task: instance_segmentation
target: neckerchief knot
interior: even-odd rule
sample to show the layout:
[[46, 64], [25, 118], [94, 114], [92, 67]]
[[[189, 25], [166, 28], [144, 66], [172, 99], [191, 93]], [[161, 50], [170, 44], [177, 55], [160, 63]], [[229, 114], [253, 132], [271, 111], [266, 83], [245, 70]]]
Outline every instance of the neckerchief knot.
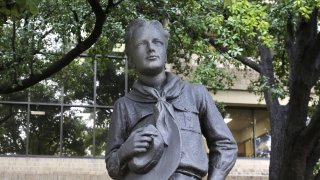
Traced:
[[[156, 128], [158, 129], [160, 133], [163, 138], [165, 145], [168, 145], [169, 139], [172, 131], [170, 126], [174, 125], [177, 126], [175, 120], [173, 106], [166, 100], [172, 100], [178, 97], [181, 93], [183, 88], [184, 88], [184, 84], [182, 80], [177, 76], [171, 73], [166, 72], [166, 80], [163, 86], [161, 93], [157, 90], [155, 88], [143, 85], [140, 81], [135, 81], [131, 92], [126, 96], [134, 101], [143, 102], [155, 102], [154, 109], [154, 116], [156, 124]], [[172, 121], [175, 123], [170, 123], [167, 121]]]

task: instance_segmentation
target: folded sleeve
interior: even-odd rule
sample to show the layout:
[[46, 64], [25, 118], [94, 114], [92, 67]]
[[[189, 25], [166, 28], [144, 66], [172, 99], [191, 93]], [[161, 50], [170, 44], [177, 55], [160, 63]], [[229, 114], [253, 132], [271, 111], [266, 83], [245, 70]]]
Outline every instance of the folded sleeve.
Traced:
[[212, 97], [204, 86], [200, 86], [201, 101], [200, 106], [200, 117], [202, 132], [206, 139], [209, 150], [209, 160], [208, 179], [213, 180], [224, 180], [234, 165], [237, 157], [237, 151], [238, 151], [236, 142], [233, 137], [232, 134], [224, 121], [213, 100]]
[[119, 150], [121, 146], [124, 142], [126, 137], [126, 116], [121, 101], [118, 100], [115, 104], [114, 107], [110, 125], [109, 127], [108, 138], [107, 144], [105, 161], [106, 163], [106, 167], [110, 177], [114, 179], [121, 179], [122, 176], [124, 172], [124, 166], [120, 159], [119, 158]]

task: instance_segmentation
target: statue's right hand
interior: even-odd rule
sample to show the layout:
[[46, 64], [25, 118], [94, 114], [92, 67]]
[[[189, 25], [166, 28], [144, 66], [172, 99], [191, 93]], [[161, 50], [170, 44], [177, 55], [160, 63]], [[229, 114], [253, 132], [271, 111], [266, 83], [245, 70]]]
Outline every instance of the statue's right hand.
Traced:
[[153, 137], [158, 135], [156, 132], [148, 130], [147, 129], [146, 127], [142, 127], [132, 132], [123, 145], [120, 147], [119, 152], [120, 159], [123, 160], [129, 159], [133, 157], [137, 154], [147, 152], [149, 147], [152, 145]]

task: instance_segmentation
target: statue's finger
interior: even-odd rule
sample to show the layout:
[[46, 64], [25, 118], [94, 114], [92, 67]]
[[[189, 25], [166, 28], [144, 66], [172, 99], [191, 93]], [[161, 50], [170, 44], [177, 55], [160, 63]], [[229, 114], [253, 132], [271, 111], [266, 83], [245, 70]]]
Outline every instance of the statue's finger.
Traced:
[[150, 144], [147, 142], [140, 142], [136, 144], [136, 147], [141, 148], [149, 148]]
[[140, 153], [147, 152], [147, 148], [137, 147], [138, 148], [134, 148], [134, 151], [138, 153]]
[[148, 136], [142, 136], [140, 140], [142, 142], [150, 142], [154, 139], [152, 137]]
[[142, 134], [144, 136], [158, 136], [158, 135], [155, 131], [151, 131], [147, 130], [148, 131], [143, 131]]

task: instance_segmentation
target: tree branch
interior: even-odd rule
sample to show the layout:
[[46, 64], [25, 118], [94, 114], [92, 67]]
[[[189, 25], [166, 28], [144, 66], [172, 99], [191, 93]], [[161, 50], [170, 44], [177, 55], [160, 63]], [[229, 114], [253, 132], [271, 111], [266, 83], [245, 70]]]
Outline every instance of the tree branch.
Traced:
[[314, 113], [312, 117], [308, 126], [303, 130], [298, 139], [297, 142], [301, 142], [301, 144], [299, 144], [303, 147], [308, 147], [309, 150], [315, 142], [320, 138], [320, 130], [319, 132], [320, 126], [320, 104], [319, 102]]
[[260, 65], [249, 58], [245, 56], [241, 56], [239, 55], [235, 57], [233, 57], [237, 60], [241, 62], [245, 65], [248, 66], [254, 70], [259, 73], [261, 73], [261, 67]]
[[11, 46], [13, 54], [13, 59], [16, 60], [16, 43], [15, 45], [16, 39], [16, 22], [13, 18], [13, 29], [12, 33]]
[[316, 39], [315, 37], [313, 44], [312, 42], [312, 48], [310, 49], [310, 53], [314, 54], [312, 55], [314, 56], [311, 56], [309, 55], [310, 60], [314, 60], [316, 67], [319, 71], [320, 67], [319, 68], [320, 64], [320, 32], [316, 35]]
[[[261, 73], [261, 66], [257, 63], [249, 58], [245, 56], [237, 55], [236, 57], [232, 57], [235, 59], [239, 61], [245, 65], [251, 68], [256, 71], [256, 72]], [[212, 38], [210, 38], [209, 41], [210, 44], [217, 49], [220, 53], [225, 54], [227, 54], [228, 50], [227, 48], [218, 46], [214, 41], [214, 39]]]
[[49, 35], [53, 30], [53, 28], [51, 28], [39, 37], [39, 41], [41, 41]]
[[273, 56], [270, 48], [266, 47], [262, 42], [260, 42], [258, 48], [259, 48], [260, 58], [260, 65], [261, 69], [260, 74], [263, 76], [267, 77], [267, 84], [268, 88], [265, 90], [264, 95], [265, 93], [265, 98], [268, 108], [271, 109], [271, 107], [276, 108], [277, 108], [281, 105], [280, 104], [277, 96], [272, 95], [271, 90], [275, 85], [274, 68], [272, 61], [273, 61]]
[[287, 33], [288, 31], [287, 36], [287, 46], [292, 47], [293, 45], [295, 34], [294, 29], [293, 16], [291, 11], [289, 14], [289, 16], [287, 20]]
[[49, 67], [45, 69], [40, 73], [29, 77], [21, 81], [21, 83], [8, 82], [6, 83], [0, 84], [1, 90], [0, 88], [0, 93], [9, 93], [25, 89], [56, 73], [68, 65], [77, 57], [83, 52], [88, 49], [97, 41], [101, 34], [106, 17], [106, 15], [101, 6], [98, 0], [87, 0], [91, 7], [95, 15], [96, 19], [93, 31], [91, 33], [84, 41], [78, 44], [60, 59], [52, 63]]
[[320, 157], [320, 139], [318, 139], [314, 144], [314, 145], [308, 156], [306, 166], [307, 166], [306, 168], [305, 179], [307, 180], [311, 179], [314, 168]]
[[116, 6], [125, 0], [120, 0], [115, 3], [112, 4], [115, 6]]
[[308, 49], [310, 44], [313, 44], [315, 38], [317, 34], [317, 30], [318, 26], [317, 27], [318, 10], [319, 9], [315, 8], [314, 9], [311, 15], [310, 14], [310, 19], [306, 20], [305, 18], [301, 17], [299, 23], [298, 22], [297, 35], [297, 42], [298, 48], [303, 48], [301, 49], [306, 50]]
[[0, 119], [0, 125], [1, 125], [6, 122], [9, 118], [13, 116], [13, 111], [11, 106], [9, 109], [9, 113], [4, 117]]
[[[312, 87], [315, 82], [315, 78], [308, 78], [311, 77], [315, 77], [311, 75], [315, 72], [315, 60], [319, 54], [320, 50], [320, 40], [317, 34], [317, 30], [318, 26], [317, 24], [318, 20], [318, 10], [319, 9], [315, 8], [310, 16], [310, 19], [306, 20], [305, 18], [301, 17], [297, 26], [297, 30], [295, 35], [297, 39], [292, 39], [291, 46], [287, 47], [289, 57], [290, 65], [290, 69], [289, 86], [296, 82], [296, 78], [301, 78], [305, 77], [303, 81], [309, 86]], [[304, 76], [304, 74], [310, 74], [310, 76]], [[297, 74], [297, 76], [294, 75]]]
[[318, 10], [319, 9], [315, 8], [313, 14], [312, 12], [311, 17], [308, 23], [309, 25], [309, 29], [308, 34], [310, 34], [309, 37], [310, 38], [305, 46], [306, 51], [305, 52], [305, 58], [304, 58], [306, 62], [305, 64], [309, 65], [310, 68], [315, 68], [317, 63], [317, 59], [320, 55], [320, 33], [317, 32], [318, 26]]
[[[313, 12], [311, 16], [309, 21], [302, 18], [301, 19], [297, 28], [296, 37], [296, 41], [294, 42], [294, 46], [288, 49], [289, 55], [290, 66], [289, 77], [289, 86], [290, 96], [288, 118], [290, 120], [290, 124], [287, 126], [287, 131], [291, 133], [287, 136], [293, 136], [298, 138], [301, 133], [305, 128], [305, 123], [308, 113], [308, 105], [310, 97], [311, 89], [314, 85], [318, 76], [319, 72], [316, 71], [312, 58], [310, 57], [314, 56], [314, 52], [309, 51], [314, 48], [314, 39], [316, 34], [317, 22], [316, 18], [317, 16], [317, 12]], [[295, 147], [299, 149], [300, 144], [297, 143]]]
[[[24, 59], [23, 57], [19, 56], [20, 57], [16, 57], [16, 59], [12, 59], [12, 60], [5, 63], [0, 64], [0, 72], [8, 69], [13, 67], [17, 64], [21, 63]], [[15, 54], [13, 53], [8, 53], [13, 55]]]
[[317, 175], [316, 173], [316, 175], [314, 179], [315, 180], [320, 180], [320, 170]]
[[[12, 29], [11, 46], [12, 52], [9, 52], [13, 54], [12, 55], [13, 59], [5, 63], [0, 64], [0, 71], [6, 70], [12, 66], [12, 65], [19, 64], [22, 60], [23, 59], [20, 54], [19, 57], [17, 56], [16, 47], [16, 35], [17, 31], [16, 22], [15, 18], [13, 18]], [[28, 24], [29, 24], [28, 18], [26, 18], [24, 22], [24, 29], [26, 29]], [[28, 47], [28, 44], [23, 44]]]
[[[320, 72], [320, 54], [319, 54], [316, 59], [315, 62], [315, 67], [318, 72]], [[318, 38], [320, 39], [320, 34], [319, 32]], [[320, 42], [319, 45], [320, 47]]]
[[81, 34], [81, 25], [79, 25], [80, 22], [79, 17], [76, 11], [74, 10], [70, 7], [70, 10], [73, 14], [74, 19], [77, 24], [76, 23], [77, 29], [77, 33], [76, 31], [77, 39], [78, 43], [81, 43], [82, 39]]
[[105, 9], [105, 13], [108, 13], [109, 9], [111, 9], [114, 5], [113, 0], [108, 0], [108, 1], [107, 5]]
[[[287, 31], [286, 46], [287, 52], [288, 50], [289, 61], [295, 59], [291, 57], [295, 56], [294, 55], [295, 50], [294, 52], [295, 32], [294, 28], [293, 15], [291, 11], [287, 20]], [[289, 65], [290, 65], [290, 69], [293, 69], [293, 62], [290, 62]]]

